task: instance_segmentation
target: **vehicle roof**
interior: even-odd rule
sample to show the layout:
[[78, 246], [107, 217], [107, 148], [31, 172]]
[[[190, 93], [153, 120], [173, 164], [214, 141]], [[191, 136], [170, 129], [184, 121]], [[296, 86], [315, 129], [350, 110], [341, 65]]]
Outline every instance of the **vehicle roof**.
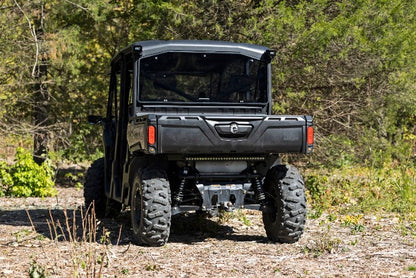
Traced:
[[133, 52], [139, 52], [142, 57], [153, 56], [161, 53], [172, 52], [186, 52], [209, 53], [239, 54], [250, 57], [254, 59], [260, 60], [264, 54], [270, 50], [268, 47], [244, 43], [238, 43], [222, 41], [192, 40], [150, 40], [148, 41], [143, 41], [135, 42], [118, 53], [118, 54], [112, 61], [119, 59], [121, 55]]

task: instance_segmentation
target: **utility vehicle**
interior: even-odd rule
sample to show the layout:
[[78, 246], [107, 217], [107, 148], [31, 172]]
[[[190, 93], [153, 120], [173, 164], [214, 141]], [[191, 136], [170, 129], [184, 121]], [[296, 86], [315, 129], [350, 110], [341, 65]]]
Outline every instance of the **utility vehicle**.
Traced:
[[268, 238], [274, 242], [289, 243], [296, 242], [303, 233], [306, 215], [306, 203], [304, 183], [296, 167], [280, 164], [279, 153], [310, 153], [313, 148], [313, 118], [306, 115], [272, 115], [271, 61], [277, 52], [264, 46], [216, 41], [191, 41], [144, 41], [134, 43], [120, 52], [112, 60], [106, 116], [89, 116], [90, 123], [102, 123], [103, 130], [104, 157], [93, 162], [87, 173], [84, 189], [85, 205], [89, 206], [94, 202], [97, 216], [105, 216], [120, 212], [121, 208], [130, 208], [132, 227], [135, 239], [138, 243], [151, 246], [162, 246], [168, 241], [172, 215], [193, 211], [215, 213], [220, 210], [249, 209], [262, 211], [264, 225]]

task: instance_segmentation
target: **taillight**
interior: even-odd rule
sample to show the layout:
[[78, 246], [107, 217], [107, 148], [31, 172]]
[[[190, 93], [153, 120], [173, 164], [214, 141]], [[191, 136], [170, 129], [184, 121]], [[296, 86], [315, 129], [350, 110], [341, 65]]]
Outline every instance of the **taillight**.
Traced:
[[148, 143], [151, 145], [155, 144], [156, 136], [156, 130], [154, 126], [150, 125], [149, 127], [148, 125], [147, 136], [148, 134]]
[[307, 128], [307, 143], [308, 145], [312, 145], [314, 142], [314, 131], [312, 126], [311, 126]]

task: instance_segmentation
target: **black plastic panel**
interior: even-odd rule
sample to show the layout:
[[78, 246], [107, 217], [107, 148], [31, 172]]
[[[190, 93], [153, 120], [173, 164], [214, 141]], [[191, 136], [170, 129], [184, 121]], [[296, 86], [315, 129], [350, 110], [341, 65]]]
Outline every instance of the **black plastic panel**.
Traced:
[[[298, 116], [288, 118], [284, 117], [257, 117], [215, 118], [198, 117], [199, 120], [187, 120], [185, 116], [181, 117], [177, 117], [161, 116], [158, 120], [158, 153], [169, 154], [232, 153], [236, 154], [241, 153], [297, 153], [304, 152], [306, 121], [304, 117]], [[231, 124], [235, 124], [242, 127], [242, 131], [247, 131], [246, 127], [251, 126], [252, 128], [247, 136], [243, 137], [237, 137], [224, 136], [226, 127]], [[218, 125], [223, 128], [218, 130]]]

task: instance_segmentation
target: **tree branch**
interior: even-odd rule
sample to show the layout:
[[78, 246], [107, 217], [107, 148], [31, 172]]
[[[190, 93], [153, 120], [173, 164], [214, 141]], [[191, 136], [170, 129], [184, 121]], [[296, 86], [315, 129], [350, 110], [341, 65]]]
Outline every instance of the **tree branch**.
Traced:
[[84, 11], [89, 13], [89, 10], [86, 8], [78, 4], [68, 0], [65, 0], [66, 2], [75, 6], [83, 10], [84, 10]]
[[16, 0], [14, 0], [14, 2], [15, 4], [22, 13], [27, 21], [31, 34], [34, 39], [36, 50], [35, 62], [32, 69], [32, 77], [35, 77], [36, 75], [36, 68], [38, 64], [39, 56], [39, 44], [35, 28], [35, 26], [32, 26], [32, 25], [29, 18], [21, 7]]

